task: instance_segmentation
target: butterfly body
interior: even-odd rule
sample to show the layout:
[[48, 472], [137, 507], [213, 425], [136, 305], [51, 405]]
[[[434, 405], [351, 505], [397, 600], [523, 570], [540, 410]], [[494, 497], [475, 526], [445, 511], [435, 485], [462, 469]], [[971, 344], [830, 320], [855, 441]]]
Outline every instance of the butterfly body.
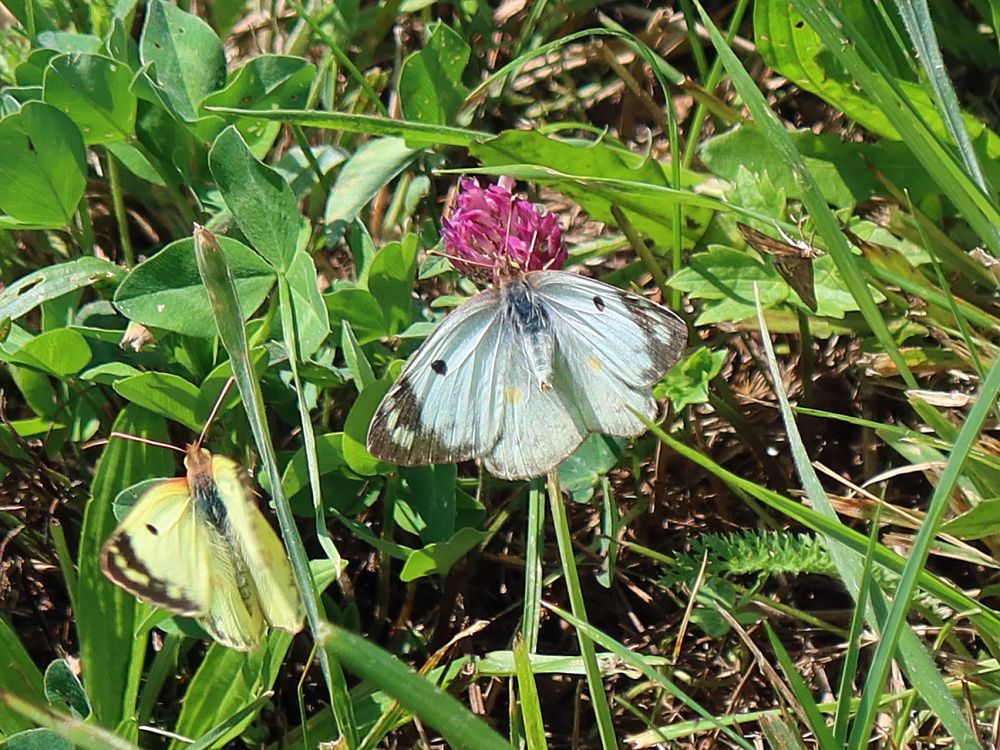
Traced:
[[369, 451], [385, 460], [404, 465], [457, 462], [479, 457], [490, 472], [505, 479], [542, 475], [567, 456], [593, 431], [622, 436], [639, 435], [657, 411], [650, 389], [678, 359], [686, 341], [686, 327], [674, 313], [639, 296], [589, 278], [562, 271], [532, 271], [504, 280], [499, 286], [479, 293], [448, 315], [410, 361], [377, 410], [368, 435]]
[[522, 343], [523, 353], [529, 369], [541, 390], [546, 391], [550, 389], [555, 357], [555, 339], [546, 307], [538, 298], [532, 286], [521, 278], [500, 287], [498, 304], [507, 321], [508, 327], [517, 333], [516, 338]]
[[135, 595], [176, 614], [196, 618], [219, 643], [243, 652], [258, 647], [267, 624], [294, 633], [302, 628], [302, 607], [283, 545], [253, 500], [239, 465], [224, 456], [214, 455], [196, 445], [188, 446], [185, 459], [186, 476], [160, 481], [141, 496], [101, 550], [101, 568], [107, 577]]

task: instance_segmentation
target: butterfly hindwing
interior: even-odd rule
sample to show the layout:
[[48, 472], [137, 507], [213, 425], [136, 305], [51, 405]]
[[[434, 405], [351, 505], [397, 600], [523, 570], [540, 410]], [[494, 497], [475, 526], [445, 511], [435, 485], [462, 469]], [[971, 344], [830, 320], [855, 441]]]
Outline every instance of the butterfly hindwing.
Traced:
[[403, 465], [419, 465], [433, 463], [454, 463], [477, 456], [494, 445], [499, 437], [502, 405], [496, 392], [489, 384], [503, 379], [507, 359], [501, 350], [501, 331], [497, 291], [489, 290], [478, 294], [450, 313], [418, 350], [386, 395], [373, 418], [367, 440], [369, 451], [384, 460]]
[[[556, 356], [555, 339], [551, 327], [537, 333], [534, 341], [529, 340], [526, 333], [506, 325], [501, 349], [509, 359], [501, 370], [503, 377], [496, 377], [483, 386], [494, 393], [493, 400], [502, 403], [502, 420], [499, 438], [483, 456], [484, 465], [493, 475], [507, 479], [526, 478], [543, 474], [571, 453], [586, 437], [588, 430], [572, 396], [572, 382]], [[540, 374], [539, 369], [552, 371]]]

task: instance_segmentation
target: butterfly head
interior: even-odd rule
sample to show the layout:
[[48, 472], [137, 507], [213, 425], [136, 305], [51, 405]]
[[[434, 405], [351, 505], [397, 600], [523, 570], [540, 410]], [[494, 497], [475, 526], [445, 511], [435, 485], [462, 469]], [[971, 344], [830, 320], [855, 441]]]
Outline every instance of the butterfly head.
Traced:
[[187, 446], [184, 464], [189, 476], [202, 474], [211, 472], [212, 461], [212, 457], [210, 452], [200, 446], [200, 443], [192, 443]]
[[456, 204], [448, 218], [444, 219], [442, 232], [446, 255], [460, 272], [481, 283], [501, 285], [530, 271], [559, 269], [568, 257], [557, 218], [554, 214], [541, 212], [534, 204], [513, 194], [514, 180], [503, 176], [499, 182], [484, 189], [475, 178], [462, 178]]

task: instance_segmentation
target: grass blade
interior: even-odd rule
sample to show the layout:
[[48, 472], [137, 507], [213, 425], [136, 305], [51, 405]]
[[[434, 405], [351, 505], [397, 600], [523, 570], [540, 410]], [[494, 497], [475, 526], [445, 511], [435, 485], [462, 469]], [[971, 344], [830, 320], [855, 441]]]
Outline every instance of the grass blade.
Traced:
[[[221, 339], [230, 357], [235, 378], [261, 458], [269, 477], [270, 488], [281, 530], [304, 605], [309, 626], [315, 637], [320, 633], [323, 624], [306, 553], [287, 499], [284, 495], [275, 453], [264, 411], [263, 398], [250, 358], [245, 329], [231, 273], [215, 237], [204, 228], [195, 227], [195, 242], [198, 265], [207, 290]], [[343, 673], [337, 663], [331, 660], [325, 650], [320, 649], [320, 662], [339, 729], [349, 748], [355, 748], [359, 740], [353, 716], [353, 710]]]

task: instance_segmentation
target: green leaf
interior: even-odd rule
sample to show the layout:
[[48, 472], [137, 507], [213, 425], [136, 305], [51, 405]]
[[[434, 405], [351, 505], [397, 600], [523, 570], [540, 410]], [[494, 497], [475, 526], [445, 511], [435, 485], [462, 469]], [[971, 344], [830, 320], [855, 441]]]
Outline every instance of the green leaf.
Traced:
[[587, 502], [593, 497], [594, 489], [600, 482], [602, 477], [616, 465], [624, 444], [622, 439], [593, 433], [568, 457], [558, 467], [559, 480], [561, 489], [568, 494], [577, 502]]
[[[640, 156], [626, 149], [605, 142], [552, 138], [533, 131], [507, 131], [495, 138], [471, 145], [469, 151], [488, 167], [511, 167], [508, 173], [518, 177], [519, 170], [512, 165], [528, 165], [542, 168], [531, 171], [530, 179], [554, 187], [574, 200], [596, 220], [616, 224], [610, 206], [618, 205], [637, 229], [650, 238], [661, 251], [673, 245], [672, 217], [675, 204], [683, 197], [663, 188], [676, 188], [679, 192], [703, 182], [704, 176], [682, 169], [681, 185], [671, 185], [668, 168], [653, 159]], [[691, 247], [700, 237], [712, 216], [711, 210], [693, 205], [684, 205], [684, 224], [681, 231], [685, 247]], [[600, 178], [602, 182], [588, 181], [589, 177]]]
[[368, 276], [368, 288], [382, 309], [384, 318], [388, 325], [387, 335], [394, 335], [408, 326], [413, 318], [411, 314], [418, 245], [416, 235], [408, 234], [399, 242], [389, 243], [376, 254], [371, 264]]
[[[115, 296], [115, 306], [129, 319], [146, 325], [198, 337], [212, 337], [216, 332], [214, 321], [204, 313], [208, 309], [208, 297], [198, 273], [192, 238], [186, 238], [167, 245], [157, 254], [135, 267], [119, 287]], [[261, 305], [275, 282], [274, 271], [260, 256], [238, 241], [223, 237], [218, 239], [231, 270], [244, 314], [248, 317]]]
[[456, 516], [456, 492], [457, 466], [453, 464], [399, 468], [400, 484], [393, 510], [394, 517], [401, 528], [410, 533], [419, 536], [423, 544], [445, 542], [455, 534]]
[[123, 277], [123, 271], [112, 263], [101, 259], [85, 256], [64, 263], [56, 264], [35, 271], [10, 284], [0, 292], [0, 319], [16, 320], [31, 311], [44, 302], [55, 299], [74, 291], [88, 287], [101, 282], [117, 282]]
[[727, 357], [727, 352], [723, 350], [711, 350], [705, 347], [699, 347], [668, 371], [663, 381], [654, 388], [654, 397], [659, 398], [669, 398], [678, 413], [688, 405], [706, 403], [708, 399], [708, 385], [721, 371]]
[[388, 327], [381, 307], [373, 295], [364, 289], [354, 288], [341, 288], [323, 296], [329, 316], [330, 324], [335, 325], [343, 321], [349, 322], [353, 332], [360, 344], [364, 345], [388, 335]]
[[376, 380], [374, 372], [366, 356], [355, 337], [349, 321], [342, 320], [341, 347], [349, 371], [355, 383], [358, 392], [361, 392]]
[[785, 300], [789, 296], [790, 288], [777, 272], [761, 263], [745, 252], [715, 245], [706, 252], [693, 255], [688, 265], [675, 274], [670, 280], [670, 286], [696, 298], [711, 299], [734, 298], [753, 309], [754, 285], [758, 287], [762, 304], [766, 307]]
[[457, 531], [452, 538], [444, 542], [430, 544], [420, 549], [414, 550], [408, 557], [400, 574], [400, 581], [409, 582], [425, 576], [444, 574], [469, 551], [488, 537], [490, 532], [466, 527]]
[[138, 99], [131, 91], [132, 71], [124, 64], [110, 58], [99, 55], [75, 54], [58, 56], [49, 63], [44, 82], [44, 100], [63, 111], [80, 128], [85, 144], [104, 143], [128, 140], [134, 133]]
[[8, 371], [12, 379], [24, 398], [24, 402], [34, 414], [51, 419], [55, 419], [59, 409], [56, 392], [48, 375], [33, 368], [9, 365]]
[[75, 750], [74, 744], [48, 728], [36, 728], [17, 733], [0, 741], [0, 750]]
[[[338, 432], [316, 436], [316, 450], [318, 466], [320, 475], [341, 471], [348, 466], [344, 458], [342, 443], [344, 434]], [[308, 467], [304, 448], [299, 448], [285, 467], [282, 479], [282, 485], [286, 494], [290, 498], [301, 491], [308, 489], [309, 485]]]
[[32, 101], [25, 104], [19, 111], [0, 120], [0, 189], [0, 208], [25, 225], [41, 228], [59, 228], [69, 225], [84, 192], [87, 171], [83, 138], [73, 121], [57, 109], [43, 102]]
[[129, 401], [143, 407], [156, 414], [184, 425], [196, 433], [202, 429], [203, 425], [196, 413], [200, 392], [197, 387], [183, 378], [174, 374], [158, 372], [146, 372], [135, 376], [119, 380], [114, 383], [114, 390]]
[[417, 153], [400, 138], [378, 138], [370, 141], [357, 150], [353, 156], [343, 165], [327, 200], [324, 217], [328, 230], [336, 236], [342, 234], [363, 208], [379, 191], [411, 162]]
[[213, 175], [225, 200], [241, 229], [254, 248], [279, 271], [287, 271], [294, 256], [302, 218], [298, 211], [296, 199], [289, 185], [280, 174], [256, 159], [235, 127], [230, 126], [217, 137], [209, 154], [209, 164]]
[[[315, 66], [300, 58], [265, 54], [251, 59], [234, 73], [225, 88], [206, 97], [201, 104], [203, 114], [214, 115], [203, 110], [207, 106], [251, 106], [264, 109], [300, 109], [305, 106], [311, 84], [316, 74]], [[263, 158], [269, 149], [281, 127], [281, 123], [236, 117], [230, 118], [243, 136], [256, 157]], [[226, 121], [215, 116], [220, 122], [220, 131]]]
[[127, 143], [121, 142], [112, 142], [105, 145], [106, 150], [116, 157], [126, 169], [144, 181], [160, 186], [165, 186], [167, 183], [145, 155], [136, 148]]
[[317, 351], [330, 332], [329, 315], [317, 283], [317, 272], [312, 258], [306, 251], [297, 251], [294, 256], [286, 274], [291, 298], [299, 358], [304, 361]]
[[[99, 567], [100, 549], [117, 523], [112, 511], [112, 502], [122, 489], [148, 477], [172, 476], [175, 470], [174, 452], [129, 440], [112, 438], [104, 450], [91, 486], [93, 497], [86, 505], [78, 557], [79, 578], [76, 605], [76, 625], [80, 646], [83, 679], [97, 722], [102, 726], [117, 726], [123, 719], [132, 717], [138, 684], [130, 682], [130, 675], [139, 673], [146, 648], [143, 640], [136, 644], [136, 599], [105, 578]], [[169, 439], [163, 420], [136, 406], [128, 405], [120, 413], [113, 426], [114, 431], [165, 441]], [[140, 661], [139, 671], [134, 670], [133, 659]]]
[[344, 427], [343, 449], [345, 459], [349, 467], [358, 474], [364, 476], [373, 476], [388, 470], [391, 466], [371, 455], [366, 448], [367, 435], [370, 423], [378, 406], [392, 384], [393, 379], [384, 378], [371, 384], [356, 398], [348, 414]]
[[153, 64], [156, 80], [174, 112], [187, 122], [198, 120], [198, 104], [209, 94], [221, 88], [226, 79], [226, 61], [222, 44], [209, 25], [199, 18], [161, 0], [151, 0], [146, 7], [146, 19], [140, 41], [140, 54], [143, 65]]
[[991, 498], [982, 501], [974, 508], [948, 521], [942, 525], [941, 531], [964, 540], [980, 539], [988, 536], [992, 536], [1000, 532], [1000, 498]]
[[60, 379], [64, 379], [81, 371], [91, 361], [92, 353], [86, 339], [76, 331], [69, 329], [55, 329], [32, 338], [21, 347], [4, 357], [10, 362], [24, 365], [44, 372]]
[[85, 719], [91, 712], [90, 702], [78, 678], [71, 670], [65, 659], [55, 659], [46, 669], [44, 677], [44, 689], [46, 698], [50, 704], [57, 706], [63, 704], [70, 709], [71, 713], [78, 718]]
[[[0, 616], [0, 692], [16, 694], [33, 703], [39, 705], [44, 702], [43, 677], [19, 639], [17, 633], [4, 616]], [[12, 711], [4, 704], [0, 703], [0, 733], [8, 735], [33, 726], [31, 721]]]
[[403, 113], [406, 118], [426, 123], [451, 124], [468, 94], [468, 90], [462, 83], [462, 74], [469, 60], [470, 48], [461, 34], [439, 21], [432, 26], [425, 48], [410, 55], [404, 62], [400, 71], [399, 88]]

